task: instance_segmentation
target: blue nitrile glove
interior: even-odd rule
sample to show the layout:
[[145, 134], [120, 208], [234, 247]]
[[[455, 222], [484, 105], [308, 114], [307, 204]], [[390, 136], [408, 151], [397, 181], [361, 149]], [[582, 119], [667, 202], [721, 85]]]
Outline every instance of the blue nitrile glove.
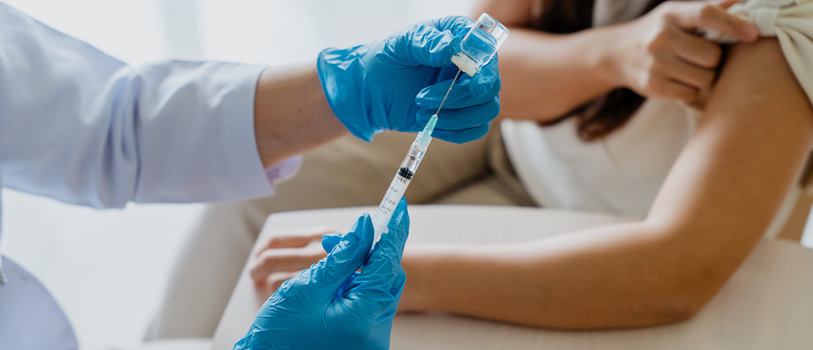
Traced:
[[[451, 57], [460, 50], [460, 42], [475, 22], [467, 17], [451, 16], [419, 23], [385, 39], [347, 49], [327, 49], [321, 52], [318, 59], [318, 73], [328, 101], [334, 113], [347, 129], [355, 136], [369, 142], [375, 133], [386, 130], [417, 132], [421, 130], [437, 108], [458, 69], [451, 61]], [[461, 143], [478, 139], [487, 133], [490, 121], [498, 115], [500, 108], [498, 95], [501, 85], [496, 57], [472, 78], [462, 72], [443, 110], [433, 136], [450, 142]]]
[[409, 219], [406, 207], [406, 200], [401, 200], [388, 227], [389, 232], [383, 235], [367, 260], [374, 235], [374, 228], [369, 214], [362, 215], [351, 230], [345, 235], [330, 235], [323, 239], [323, 247], [330, 250], [328, 256], [283, 284], [264, 304], [247, 334], [235, 344], [234, 350], [306, 350], [310, 349], [361, 350], [375, 350], [388, 349], [393, 318], [407, 277], [400, 264], [409, 228]]

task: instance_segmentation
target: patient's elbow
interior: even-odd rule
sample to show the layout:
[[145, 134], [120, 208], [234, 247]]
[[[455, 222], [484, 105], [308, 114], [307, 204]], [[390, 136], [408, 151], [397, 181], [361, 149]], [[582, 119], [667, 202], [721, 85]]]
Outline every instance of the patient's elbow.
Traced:
[[662, 292], [657, 295], [641, 295], [635, 296], [633, 301], [617, 311], [621, 313], [614, 316], [610, 316], [602, 322], [586, 328], [593, 329], [632, 328], [658, 326], [683, 322], [689, 320], [701, 311], [707, 300], [701, 296], [685, 291], [675, 291], [673, 292]]
[[630, 310], [639, 315], [643, 325], [656, 325], [682, 322], [692, 318], [699, 313], [726, 284], [752, 250], [756, 239], [747, 239], [743, 237], [759, 237], [763, 229], [759, 227], [738, 230], [736, 237], [727, 240], [719, 228], [689, 223], [685, 220], [678, 222], [654, 221], [650, 222], [655, 238], [645, 251], [639, 253], [638, 258], [630, 263], [638, 268], [628, 283], [629, 300], [637, 304]]
[[[633, 322], [637, 319], [641, 323], [637, 326], [651, 326], [683, 322], [692, 318], [699, 313], [726, 283], [730, 274], [729, 269], [722, 266], [700, 261], [687, 262], [676, 268], [666, 268], [662, 266], [643, 273], [638, 285], [632, 292], [632, 308]], [[666, 266], [674, 265], [666, 263]]]
[[649, 297], [643, 296], [643, 302], [636, 307], [641, 314], [648, 314], [645, 318], [649, 320], [651, 325], [658, 325], [682, 322], [690, 319], [699, 313], [725, 284], [729, 275], [727, 271], [712, 267], [699, 268], [695, 267], [688, 267], [684, 271], [674, 271], [668, 278], [664, 278], [649, 288], [644, 288], [649, 290]]
[[650, 314], [651, 326], [677, 323], [689, 320], [695, 316], [705, 306], [706, 301], [695, 295], [689, 295], [692, 293], [678, 293], [666, 296], [656, 305], [647, 308]]

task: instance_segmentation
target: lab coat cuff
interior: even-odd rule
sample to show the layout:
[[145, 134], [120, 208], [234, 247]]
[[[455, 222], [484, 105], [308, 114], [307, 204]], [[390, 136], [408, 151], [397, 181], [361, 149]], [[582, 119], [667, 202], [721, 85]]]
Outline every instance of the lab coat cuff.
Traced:
[[297, 173], [300, 167], [302, 156], [295, 156], [265, 169], [266, 176], [269, 182], [272, 186], [279, 182], [289, 179]]
[[259, 154], [255, 135], [254, 114], [256, 88], [260, 75], [267, 67], [255, 65], [242, 65], [237, 69], [230, 72], [231, 76], [223, 78], [235, 81], [234, 90], [229, 94], [234, 96], [224, 103], [223, 110], [231, 115], [223, 119], [224, 140], [228, 166], [231, 175], [233, 188], [238, 192], [236, 198], [253, 198], [273, 195], [273, 182], [269, 182]]

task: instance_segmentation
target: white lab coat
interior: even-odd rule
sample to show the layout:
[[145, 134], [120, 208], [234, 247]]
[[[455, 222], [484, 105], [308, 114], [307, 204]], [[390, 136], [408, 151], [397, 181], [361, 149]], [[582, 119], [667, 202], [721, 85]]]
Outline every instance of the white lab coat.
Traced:
[[[52, 198], [64, 202], [101, 208], [122, 207], [129, 202], [180, 202], [234, 200], [270, 195], [273, 189], [259, 159], [254, 134], [253, 112], [255, 85], [263, 67], [228, 63], [165, 62], [133, 68], [85, 43], [61, 33], [0, 2], [0, 185], [20, 191]], [[40, 282], [16, 264], [3, 258], [9, 282], [0, 289], [0, 349], [77, 349], [77, 343], [72, 329], [59, 307]]]

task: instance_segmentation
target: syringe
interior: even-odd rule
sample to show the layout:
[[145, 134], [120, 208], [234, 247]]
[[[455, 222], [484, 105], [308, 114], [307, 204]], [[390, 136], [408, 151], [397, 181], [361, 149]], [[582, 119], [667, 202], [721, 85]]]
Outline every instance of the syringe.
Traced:
[[452, 89], [461, 71], [458, 70], [437, 111], [430, 119], [422, 131], [417, 135], [399, 168], [381, 202], [372, 218], [375, 234], [372, 248], [380, 238], [382, 234], [388, 231], [387, 226], [390, 221], [394, 211], [404, 194], [420, 164], [432, 139], [431, 135], [435, 127], [438, 120], [438, 115], [445, 101]]
[[432, 133], [438, 120], [438, 115], [462, 70], [472, 77], [486, 64], [493, 58], [499, 48], [509, 35], [508, 30], [494, 18], [485, 13], [480, 16], [471, 29], [461, 41], [461, 51], [453, 56], [451, 60], [459, 69], [438, 108], [436, 113], [432, 116], [425, 127], [416, 137], [372, 219], [375, 230], [375, 238], [373, 246], [387, 230], [388, 225], [395, 209], [403, 196], [424, 156], [431, 141]]

